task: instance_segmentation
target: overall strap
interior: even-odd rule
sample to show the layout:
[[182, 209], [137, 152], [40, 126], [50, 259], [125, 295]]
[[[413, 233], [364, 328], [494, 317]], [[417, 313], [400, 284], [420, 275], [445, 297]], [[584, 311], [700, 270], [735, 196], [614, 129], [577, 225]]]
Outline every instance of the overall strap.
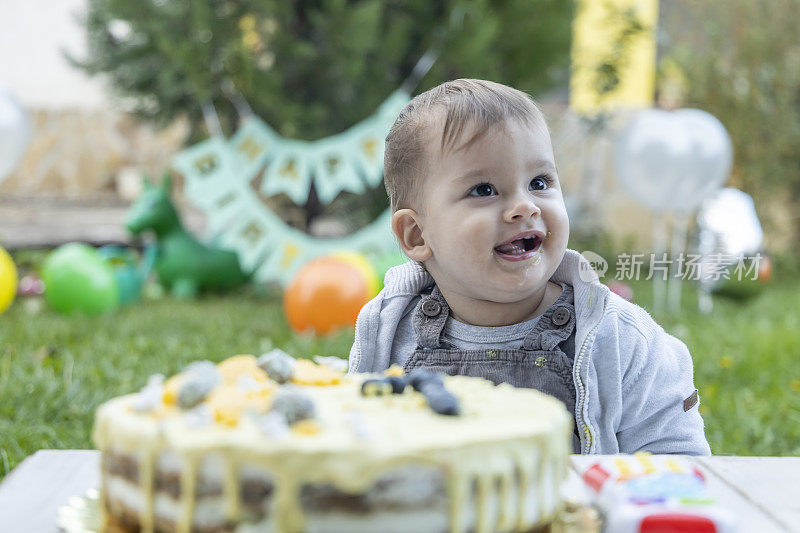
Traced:
[[522, 349], [527, 350], [554, 350], [557, 345], [569, 337], [575, 329], [576, 321], [575, 317], [573, 289], [571, 285], [562, 283], [562, 292], [554, 304], [542, 315], [529, 334], [524, 338]]
[[442, 347], [442, 336], [447, 319], [450, 313], [450, 309], [444, 298], [438, 288], [435, 284], [430, 294], [423, 294], [421, 299], [414, 312], [413, 321], [413, 325], [419, 348], [426, 349], [437, 349]]

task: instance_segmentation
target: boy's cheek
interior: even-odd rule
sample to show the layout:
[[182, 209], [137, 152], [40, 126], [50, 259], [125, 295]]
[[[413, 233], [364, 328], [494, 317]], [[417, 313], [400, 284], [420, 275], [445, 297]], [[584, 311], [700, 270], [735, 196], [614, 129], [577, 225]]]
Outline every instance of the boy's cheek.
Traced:
[[569, 228], [567, 227], [558, 232], [558, 233], [555, 237], [554, 242], [560, 247], [566, 248], [569, 237]]

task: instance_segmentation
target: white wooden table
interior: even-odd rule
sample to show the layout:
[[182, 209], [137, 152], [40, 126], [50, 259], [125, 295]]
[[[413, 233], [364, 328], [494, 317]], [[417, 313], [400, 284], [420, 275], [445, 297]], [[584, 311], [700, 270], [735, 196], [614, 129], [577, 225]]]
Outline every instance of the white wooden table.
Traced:
[[[707, 458], [690, 458], [705, 474], [709, 490], [716, 499], [736, 514], [741, 533], [762, 533], [792, 531], [800, 531], [800, 457], [711, 457]], [[0, 533], [57, 533], [56, 521], [57, 511], [72, 496], [84, 496], [88, 489], [99, 487], [99, 452], [88, 450], [40, 450], [23, 461], [0, 485]], [[589, 495], [576, 472], [581, 466], [597, 461], [598, 456], [571, 456], [574, 469], [565, 483], [563, 491], [566, 498], [586, 502]]]

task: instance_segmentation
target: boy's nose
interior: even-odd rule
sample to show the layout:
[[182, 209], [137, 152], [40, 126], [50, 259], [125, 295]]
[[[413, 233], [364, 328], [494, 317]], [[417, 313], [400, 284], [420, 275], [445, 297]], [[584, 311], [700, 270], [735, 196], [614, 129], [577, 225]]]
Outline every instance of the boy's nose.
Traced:
[[541, 214], [541, 210], [531, 198], [517, 198], [510, 205], [504, 217], [507, 222], [514, 222], [527, 219]]

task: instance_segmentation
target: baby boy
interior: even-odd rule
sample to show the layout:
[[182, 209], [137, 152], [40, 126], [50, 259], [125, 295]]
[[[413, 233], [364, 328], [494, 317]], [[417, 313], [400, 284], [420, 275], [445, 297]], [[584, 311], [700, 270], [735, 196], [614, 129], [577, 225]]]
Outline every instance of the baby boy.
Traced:
[[392, 228], [403, 252], [412, 260], [387, 272], [384, 289], [359, 314], [350, 360], [351, 372], [379, 372], [396, 363], [408, 371], [419, 368], [451, 374], [469, 375], [540, 390], [562, 400], [574, 417], [576, 429], [573, 442], [576, 453], [609, 454], [645, 450], [654, 453], [709, 454], [693, 378], [692, 360], [684, 343], [666, 333], [644, 310], [608, 291], [580, 254], [567, 248], [569, 225], [547, 126], [539, 109], [525, 93], [490, 81], [461, 79], [443, 84], [415, 97], [401, 112], [386, 139], [384, 178], [393, 213]]

